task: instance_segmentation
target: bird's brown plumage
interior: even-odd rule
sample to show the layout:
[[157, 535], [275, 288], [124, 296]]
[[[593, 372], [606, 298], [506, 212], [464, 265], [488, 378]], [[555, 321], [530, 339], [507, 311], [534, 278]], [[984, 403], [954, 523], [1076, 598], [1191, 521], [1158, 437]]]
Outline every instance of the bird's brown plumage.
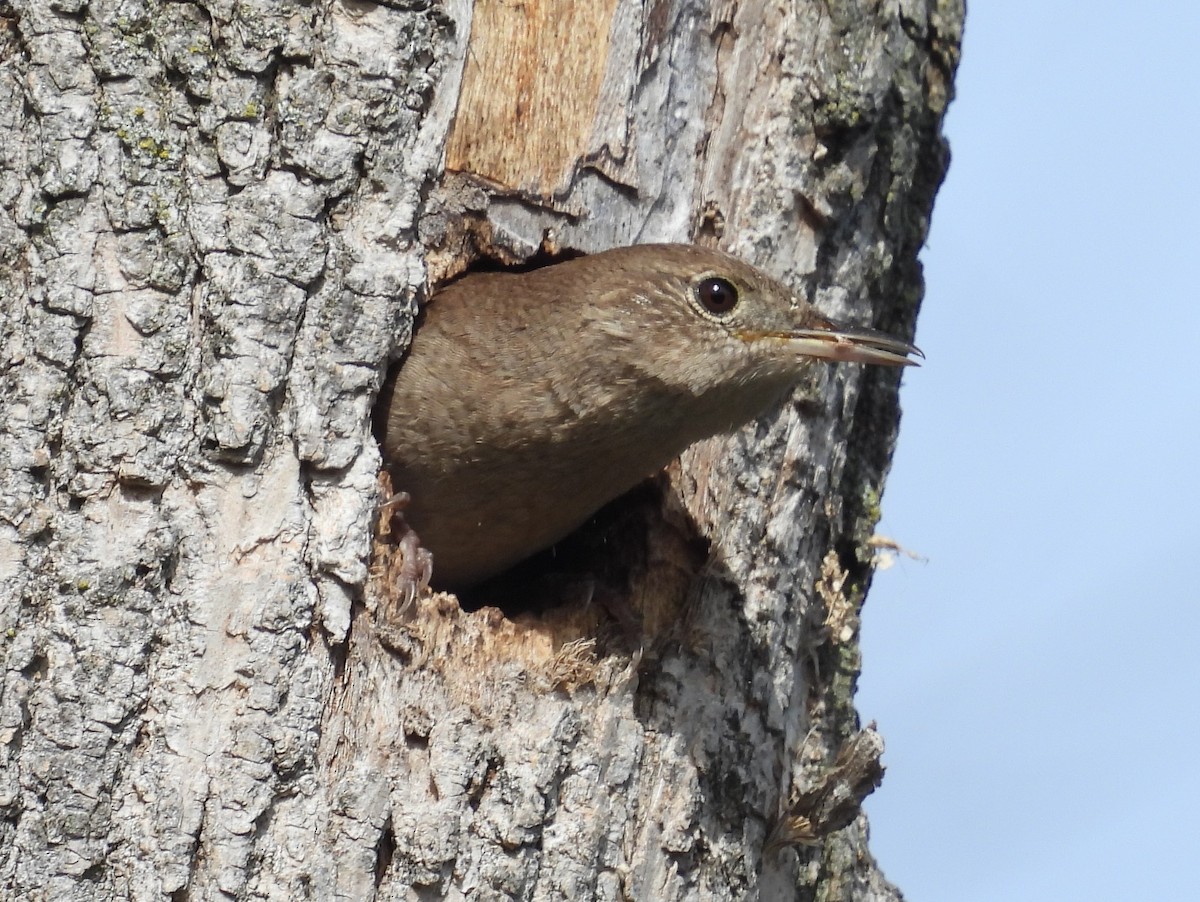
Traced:
[[[563, 538], [603, 505], [659, 469], [695, 441], [734, 428], [758, 416], [794, 384], [813, 357], [904, 364], [913, 346], [868, 330], [847, 329], [825, 319], [785, 287], [749, 265], [720, 252], [683, 245], [644, 245], [609, 251], [520, 274], [482, 273], [465, 276], [434, 295], [425, 309], [409, 354], [387, 382], [382, 397], [384, 455], [395, 488], [412, 495], [404, 516], [433, 555], [433, 585], [455, 589], [476, 584]], [[737, 291], [732, 310], [709, 311], [704, 301], [724, 301], [706, 281], [716, 279]]]

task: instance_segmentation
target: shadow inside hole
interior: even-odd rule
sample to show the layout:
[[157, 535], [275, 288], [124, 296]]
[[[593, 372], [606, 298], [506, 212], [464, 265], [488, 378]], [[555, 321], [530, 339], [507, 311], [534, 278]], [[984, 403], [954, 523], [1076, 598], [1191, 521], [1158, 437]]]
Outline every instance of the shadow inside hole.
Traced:
[[597, 511], [588, 522], [556, 544], [534, 555], [510, 569], [475, 586], [457, 591], [463, 610], [474, 611], [486, 606], [497, 607], [510, 618], [525, 614], [537, 614], [569, 604], [596, 602], [607, 608], [615, 601], [629, 598], [635, 580], [647, 568], [653, 524], [661, 516], [662, 488], [655, 480], [648, 480]]

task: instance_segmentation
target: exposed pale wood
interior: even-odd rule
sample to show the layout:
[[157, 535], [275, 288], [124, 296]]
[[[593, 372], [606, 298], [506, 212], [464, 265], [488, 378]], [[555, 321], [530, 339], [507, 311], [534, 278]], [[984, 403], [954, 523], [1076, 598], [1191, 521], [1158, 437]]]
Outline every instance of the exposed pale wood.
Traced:
[[574, 168], [586, 151], [597, 106], [599, 89], [608, 57], [611, 19], [618, 0], [592, 0], [583, 4], [558, 0], [478, 0], [474, 6], [471, 37], [454, 126], [448, 141], [446, 169], [474, 174], [505, 188], [550, 197], [569, 184]]

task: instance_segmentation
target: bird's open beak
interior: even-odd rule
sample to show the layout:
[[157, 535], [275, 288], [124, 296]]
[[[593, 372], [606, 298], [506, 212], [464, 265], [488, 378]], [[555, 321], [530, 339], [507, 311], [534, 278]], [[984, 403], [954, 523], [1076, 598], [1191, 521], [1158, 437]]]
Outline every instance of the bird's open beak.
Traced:
[[924, 358], [924, 354], [914, 345], [877, 330], [843, 325], [834, 321], [821, 319], [818, 325], [812, 328], [793, 330], [781, 335], [798, 354], [825, 360], [897, 366], [914, 366], [920, 363], [912, 357]]

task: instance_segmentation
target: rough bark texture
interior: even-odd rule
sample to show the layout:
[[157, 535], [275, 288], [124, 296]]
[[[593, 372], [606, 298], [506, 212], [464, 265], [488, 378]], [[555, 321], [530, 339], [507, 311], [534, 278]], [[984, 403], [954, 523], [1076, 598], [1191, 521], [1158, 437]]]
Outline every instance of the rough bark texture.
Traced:
[[616, 550], [634, 632], [583, 603], [516, 618], [433, 595], [405, 605], [392, 587], [396, 552], [385, 536], [372, 545], [380, 461], [369, 418], [385, 368], [405, 347], [426, 282], [462, 269], [477, 252], [516, 262], [553, 246], [589, 251], [648, 240], [716, 242], [809, 292], [830, 315], [911, 331], [922, 289], [917, 256], [947, 157], [939, 131], [958, 55], [961, 0], [752, 3], [612, 0], [579, 13], [555, 3], [204, 1], [0, 2], [0, 661], [0, 892], [9, 899], [896, 899], [873, 863], [855, 801], [877, 779], [873, 734], [855, 734], [856, 619], [870, 576], [869, 537], [898, 420], [895, 373], [823, 367], [776, 416], [687, 452], [641, 501], [618, 509]]

